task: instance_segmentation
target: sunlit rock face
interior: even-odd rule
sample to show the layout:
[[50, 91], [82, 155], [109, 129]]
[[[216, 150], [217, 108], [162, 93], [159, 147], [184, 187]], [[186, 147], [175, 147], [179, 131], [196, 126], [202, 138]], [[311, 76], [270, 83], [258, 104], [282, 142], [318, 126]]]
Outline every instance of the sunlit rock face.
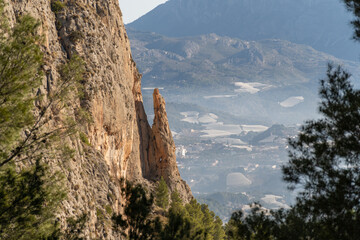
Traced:
[[[65, 177], [68, 194], [67, 200], [63, 202], [59, 217], [61, 224], [65, 224], [65, 218], [87, 213], [89, 217], [85, 229], [86, 239], [121, 239], [118, 235], [112, 231], [111, 214], [120, 212], [124, 204], [120, 192], [120, 180], [124, 179], [143, 183], [151, 189], [154, 181], [158, 180], [160, 176], [164, 176], [170, 188], [174, 190], [178, 187], [183, 199], [188, 199], [192, 197], [190, 190], [180, 177], [172, 151], [174, 144], [171, 135], [161, 135], [161, 141], [169, 146], [158, 147], [152, 139], [165, 128], [152, 128], [160, 130], [153, 132], [148, 123], [142, 102], [141, 85], [141, 77], [132, 58], [129, 41], [123, 24], [121, 11], [117, 0], [80, 0], [64, 2], [64, 6], [60, 11], [54, 12], [51, 8], [51, 0], [27, 0], [23, 1], [5, 0], [10, 25], [14, 25], [18, 17], [28, 13], [40, 22], [39, 33], [45, 37], [41, 47], [45, 54], [45, 62], [43, 67], [45, 72], [41, 92], [52, 91], [56, 81], [59, 77], [58, 66], [77, 53], [84, 61], [86, 70], [82, 83], [85, 96], [81, 99], [74, 101], [70, 107], [69, 114], [75, 116], [75, 112], [81, 107], [89, 113], [91, 120], [82, 127], [89, 140], [91, 146], [85, 146], [76, 136], [62, 140], [75, 150], [75, 158], [66, 161], [66, 167], [62, 166], [63, 159], [49, 160], [54, 169], [59, 169]], [[165, 166], [156, 163], [155, 156], [162, 156], [167, 153], [169, 163]], [[163, 109], [159, 112], [158, 117], [163, 125], [168, 127], [167, 118], [160, 115], [167, 112]], [[50, 126], [57, 126], [55, 120]], [[161, 103], [165, 106], [163, 98]]]
[[186, 183], [181, 179], [178, 168], [176, 162], [176, 153], [175, 155], [176, 148], [169, 125], [165, 107], [165, 100], [160, 94], [158, 89], [155, 89], [153, 94], [154, 110], [154, 118], [152, 128], [151, 138], [150, 142], [150, 146], [149, 171], [148, 177], [157, 179], [162, 176], [164, 178], [171, 190], [175, 190], [179, 192], [185, 202], [188, 202], [192, 197], [190, 193], [190, 189]]

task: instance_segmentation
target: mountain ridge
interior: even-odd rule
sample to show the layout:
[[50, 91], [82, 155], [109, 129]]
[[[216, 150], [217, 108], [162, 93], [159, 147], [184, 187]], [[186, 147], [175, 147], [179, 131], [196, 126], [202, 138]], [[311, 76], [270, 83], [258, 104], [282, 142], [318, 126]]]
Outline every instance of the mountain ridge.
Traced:
[[[335, 58], [334, 56], [318, 51], [307, 45], [297, 44], [284, 40], [273, 40], [247, 41], [236, 38], [219, 36], [214, 34], [173, 38], [153, 33], [135, 31], [128, 27], [128, 32], [131, 43], [133, 56], [143, 74], [143, 87], [146, 95], [149, 89], [156, 87], [163, 88], [162, 92], [169, 102], [194, 102], [207, 108], [228, 111], [238, 116], [244, 116], [257, 118], [271, 116], [277, 119], [287, 113], [299, 117], [299, 122], [309, 117], [314, 117], [317, 99], [318, 80], [324, 77], [328, 63], [341, 64], [352, 73], [355, 78], [359, 76], [359, 63]], [[283, 107], [280, 103], [291, 97], [305, 98], [290, 107]], [[295, 113], [301, 109], [311, 115]], [[236, 107], [231, 107], [234, 103]]]
[[309, 45], [320, 51], [329, 53], [337, 57], [354, 60], [360, 60], [354, 49], [360, 50], [360, 47], [350, 40], [353, 31], [349, 25], [351, 19], [350, 14], [347, 13], [343, 4], [336, 0], [307, 0], [295, 1], [287, 0], [257, 1], [241, 0], [237, 1], [229, 0], [224, 1], [216, 0], [210, 2], [205, 0], [170, 0], [126, 26], [141, 31], [149, 31], [172, 37], [191, 36], [213, 33], [223, 36], [235, 37], [247, 40], [274, 39], [282, 39], [296, 43]]
[[[167, 37], [159, 34], [135, 31], [129, 28], [128, 30], [134, 57], [136, 60], [145, 80], [144, 86], [149, 87], [153, 84], [163, 86], [171, 85], [175, 79], [185, 79], [193, 84], [199, 84], [199, 76], [193, 74], [185, 78], [183, 77], [191, 68], [193, 72], [198, 72], [200, 76], [205, 74], [207, 79], [217, 79], [223, 76], [220, 85], [229, 80], [229, 83], [239, 80], [246, 80], [246, 82], [261, 81], [264, 83], [270, 83], [287, 81], [283, 83], [302, 83], [317, 79], [322, 76], [328, 62], [340, 63], [348, 66], [351, 70], [360, 64], [346, 60], [338, 59], [328, 54], [318, 51], [306, 45], [293, 43], [286, 40], [270, 39], [255, 41], [248, 41], [237, 38], [225, 37], [212, 34], [183, 37]], [[274, 75], [278, 74], [278, 77], [268, 78], [264, 72], [267, 68]], [[206, 71], [218, 72], [217, 76], [212, 76]], [[168, 71], [173, 71], [170, 77], [163, 76]], [[173, 75], [179, 70], [179, 76]], [[181, 65], [177, 67], [173, 65]]]

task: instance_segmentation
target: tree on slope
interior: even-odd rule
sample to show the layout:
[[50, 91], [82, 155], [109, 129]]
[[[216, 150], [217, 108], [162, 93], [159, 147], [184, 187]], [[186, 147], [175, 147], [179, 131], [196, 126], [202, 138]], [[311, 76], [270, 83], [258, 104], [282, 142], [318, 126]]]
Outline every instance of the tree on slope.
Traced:
[[203, 240], [220, 240], [224, 239], [225, 235], [224, 230], [222, 227], [222, 222], [220, 218], [216, 217], [214, 213], [208, 209], [207, 205], [198, 203], [194, 199], [184, 206], [177, 192], [173, 192], [171, 195], [171, 204], [168, 213], [168, 222], [165, 226], [161, 239], [165, 240], [169, 239], [180, 240], [196, 240], [194, 239]]
[[[56, 186], [56, 175], [47, 177], [47, 167], [40, 162], [40, 155], [32, 159], [31, 166], [19, 170], [15, 164], [15, 160], [19, 161], [30, 156], [31, 152], [22, 151], [19, 155], [21, 148], [29, 143], [21, 144], [23, 138], [22, 131], [34, 123], [33, 112], [34, 100], [32, 89], [40, 85], [42, 54], [37, 43], [42, 40], [36, 33], [39, 24], [32, 18], [26, 15], [18, 19], [18, 23], [11, 30], [7, 25], [6, 18], [3, 13], [4, 4], [1, 0], [0, 5], [1, 21], [0, 26], [0, 239], [36, 239], [50, 235], [55, 229], [53, 214], [59, 200], [63, 199], [63, 195]], [[48, 204], [45, 209], [44, 203]], [[32, 137], [29, 142], [33, 141]]]
[[254, 209], [249, 215], [244, 216], [241, 211], [234, 213], [226, 228], [229, 239], [299, 239], [334, 240], [339, 239], [346, 240], [357, 239], [360, 234], [360, 178], [360, 90], [354, 89], [350, 82], [350, 75], [340, 67], [335, 68], [329, 64], [326, 79], [321, 81], [320, 94], [321, 101], [319, 110], [323, 117], [317, 120], [308, 121], [303, 125], [297, 138], [289, 140], [290, 147], [289, 156], [289, 161], [283, 168], [283, 178], [289, 185], [290, 189], [296, 189], [298, 193], [295, 204], [292, 209], [274, 211], [266, 215], [261, 211]]
[[359, 226], [360, 222], [360, 106], [360, 91], [353, 88], [349, 79], [351, 75], [339, 67], [335, 68], [330, 65], [327, 72], [327, 79], [321, 81], [320, 95], [321, 99], [319, 110], [323, 118], [306, 122], [297, 138], [290, 141], [289, 163], [283, 167], [284, 180], [290, 184], [290, 188], [299, 190], [296, 204], [294, 208], [297, 214], [313, 227], [314, 239], [356, 239], [360, 234]]
[[160, 182], [159, 180], [158, 185], [156, 191], [156, 205], [160, 207], [161, 208], [165, 209], [168, 207], [169, 203], [169, 191], [166, 183], [163, 177], [161, 177]]
[[152, 195], [148, 196], [148, 195], [144, 188], [139, 184], [134, 185], [130, 182], [126, 182], [125, 186], [121, 189], [124, 196], [126, 203], [124, 210], [124, 214], [115, 214], [112, 218], [114, 225], [114, 229], [119, 232], [128, 239], [133, 240], [141, 240], [156, 239], [156, 229], [158, 222], [157, 218], [156, 220], [151, 219], [151, 213], [153, 205], [154, 200]]
[[[7, 18], [4, 13], [4, 2], [0, 0], [0, 239], [39, 239], [52, 237], [59, 232], [55, 218], [55, 214], [61, 201], [65, 196], [61, 183], [61, 176], [49, 168], [44, 160], [61, 156], [65, 159], [71, 157], [72, 151], [58, 141], [60, 137], [68, 136], [74, 129], [76, 122], [72, 120], [61, 121], [60, 127], [56, 129], [47, 129], [46, 125], [54, 115], [54, 111], [60, 112], [65, 108], [67, 103], [70, 99], [68, 95], [82, 76], [82, 60], [75, 56], [67, 63], [60, 66], [59, 71], [61, 77], [50, 92], [42, 100], [43, 94], [36, 94], [35, 90], [40, 86], [43, 75], [43, 55], [39, 45], [42, 41], [42, 37], [38, 35], [39, 22], [27, 14], [17, 18], [14, 27], [10, 28], [7, 23]], [[58, 147], [66, 151], [57, 151]]]

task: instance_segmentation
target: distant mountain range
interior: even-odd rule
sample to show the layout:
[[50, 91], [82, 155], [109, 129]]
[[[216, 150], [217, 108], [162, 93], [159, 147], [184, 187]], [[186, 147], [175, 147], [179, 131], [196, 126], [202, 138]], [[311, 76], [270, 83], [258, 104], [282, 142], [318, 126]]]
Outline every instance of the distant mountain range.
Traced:
[[222, 37], [215, 34], [196, 36], [172, 38], [153, 33], [139, 32], [128, 29], [133, 56], [143, 76], [143, 85], [144, 95], [148, 94], [147, 90], [150, 90], [155, 87], [160, 87], [168, 102], [189, 103], [194, 103], [209, 109], [216, 109], [240, 116], [266, 119], [268, 117], [276, 122], [284, 118], [288, 120], [294, 119], [298, 122], [308, 117], [309, 112], [315, 113], [317, 99], [318, 79], [325, 77], [327, 63], [331, 62], [344, 65], [354, 76], [359, 76], [360, 64], [356, 62], [341, 60], [305, 45], [295, 44], [288, 41], [280, 40], [245, 41], [236, 38]]
[[312, 80], [316, 81], [324, 75], [328, 62], [344, 64], [353, 71], [360, 65], [354, 62], [338, 59], [328, 54], [317, 51], [311, 47], [282, 40], [272, 40], [246, 41], [235, 38], [223, 37], [213, 34], [190, 37], [184, 37], [172, 38], [153, 33], [140, 32], [127, 29], [131, 42], [132, 52], [140, 70], [144, 75], [144, 85], [149, 87], [154, 86], [170, 87], [177, 88], [181, 86], [182, 88], [198, 86], [203, 88], [216, 86], [218, 93], [220, 87], [229, 84], [235, 87], [234, 83], [238, 81], [251, 82], [259, 81], [264, 84], [273, 84], [288, 85], [298, 83], [306, 83]]
[[228, 36], [248, 40], [281, 39], [300, 44], [305, 44], [311, 46], [317, 50], [329, 53], [339, 58], [354, 60], [359, 60], [360, 44], [355, 43], [350, 39], [352, 35], [352, 29], [349, 24], [351, 17], [340, 0], [221, 0], [169, 0], [134, 22], [127, 25], [127, 27], [142, 31], [153, 32], [172, 37], [191, 36], [214, 33], [220, 36]]

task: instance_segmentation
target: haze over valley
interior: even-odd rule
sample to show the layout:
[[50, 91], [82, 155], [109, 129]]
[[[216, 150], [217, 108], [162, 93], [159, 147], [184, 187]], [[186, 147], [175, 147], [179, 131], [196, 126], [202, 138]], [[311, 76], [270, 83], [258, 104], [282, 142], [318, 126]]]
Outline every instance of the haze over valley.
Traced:
[[[325, 7], [325, 1], [314, 1], [304, 0], [295, 2], [283, 0], [269, 1], [218, 1], [170, 0], [126, 27], [131, 43], [133, 57], [142, 75], [142, 87], [145, 107], [150, 123], [153, 117], [152, 102], [152, 89], [159, 88], [167, 102], [167, 114], [177, 148], [177, 159], [180, 173], [190, 186], [198, 200], [207, 203], [220, 216], [225, 220], [229, 217], [231, 212], [238, 208], [247, 209], [250, 202], [258, 201], [268, 208], [288, 207], [292, 203], [294, 195], [286, 189], [286, 185], [281, 180], [281, 165], [288, 161], [288, 146], [287, 139], [297, 136], [299, 126], [306, 120], [317, 118], [318, 93], [319, 79], [325, 78], [328, 63], [343, 66], [357, 78], [360, 74], [360, 65], [355, 54], [360, 51], [349, 50], [355, 45], [350, 39], [352, 29], [348, 26], [349, 16], [338, 1], [331, 1]], [[324, 7], [328, 10], [321, 15], [313, 14]]]

